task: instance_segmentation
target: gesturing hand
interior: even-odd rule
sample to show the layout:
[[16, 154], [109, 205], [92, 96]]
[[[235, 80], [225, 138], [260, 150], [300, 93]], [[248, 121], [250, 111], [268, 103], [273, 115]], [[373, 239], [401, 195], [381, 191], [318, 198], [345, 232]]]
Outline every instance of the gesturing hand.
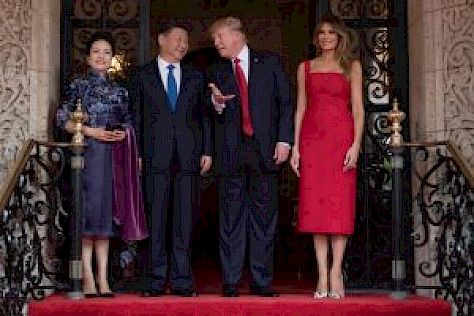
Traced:
[[234, 94], [228, 95], [223, 95], [222, 93], [217, 87], [214, 83], [209, 83], [208, 85], [212, 92], [212, 100], [214, 107], [215, 110], [220, 114], [222, 113], [224, 108], [226, 107], [225, 102], [235, 97], [235, 95]]

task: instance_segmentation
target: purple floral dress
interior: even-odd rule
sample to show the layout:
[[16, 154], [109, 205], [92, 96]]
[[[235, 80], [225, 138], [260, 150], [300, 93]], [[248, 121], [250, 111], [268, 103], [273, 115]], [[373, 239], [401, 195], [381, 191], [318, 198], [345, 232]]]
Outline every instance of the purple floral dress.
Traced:
[[[64, 128], [71, 112], [75, 110], [77, 99], [81, 99], [84, 110], [87, 114], [88, 118], [86, 125], [93, 127], [121, 126], [126, 128], [131, 126], [131, 116], [128, 109], [128, 91], [114, 82], [93, 72], [89, 72], [86, 76], [74, 80], [69, 86], [66, 93], [66, 98], [56, 116], [57, 126]], [[86, 137], [87, 147], [84, 156], [85, 161], [84, 174], [84, 194], [85, 206], [84, 210], [83, 235], [93, 237], [110, 237], [114, 235], [113, 222], [113, 170], [112, 166], [113, 160], [113, 144], [102, 142]]]

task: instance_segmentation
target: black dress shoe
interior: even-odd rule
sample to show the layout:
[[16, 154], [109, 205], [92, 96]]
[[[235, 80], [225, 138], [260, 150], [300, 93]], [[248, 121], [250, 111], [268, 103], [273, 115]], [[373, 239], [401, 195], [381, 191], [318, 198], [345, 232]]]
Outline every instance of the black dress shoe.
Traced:
[[99, 297], [99, 294], [97, 293], [85, 293], [84, 296], [86, 298], [95, 298]]
[[260, 287], [255, 286], [251, 287], [251, 294], [263, 297], [278, 297], [279, 295], [279, 293], [278, 292], [266, 287]]
[[172, 295], [175, 295], [183, 297], [197, 297], [198, 295], [199, 294], [195, 291], [190, 289], [186, 289], [182, 290], [172, 290]]
[[238, 297], [239, 295], [237, 288], [235, 285], [224, 285], [223, 288], [223, 296], [226, 297]]
[[105, 293], [99, 292], [98, 295], [99, 297], [104, 298], [114, 298], [115, 296], [116, 295], [112, 292], [103, 292]]
[[161, 289], [157, 290], [158, 289], [154, 289], [150, 290], [142, 291], [140, 296], [145, 297], [157, 297], [165, 295], [165, 291]]

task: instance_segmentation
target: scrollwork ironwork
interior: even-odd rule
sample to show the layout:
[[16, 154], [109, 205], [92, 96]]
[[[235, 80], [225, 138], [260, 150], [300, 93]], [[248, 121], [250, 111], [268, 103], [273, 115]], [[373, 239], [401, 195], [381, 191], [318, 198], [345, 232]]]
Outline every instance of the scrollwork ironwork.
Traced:
[[362, 1], [340, 0], [335, 1], [330, 1], [331, 7], [331, 11], [341, 17], [345, 19], [352, 19], [364, 17], [373, 19], [388, 18], [388, 0], [370, 0]]
[[355, 18], [359, 16], [359, 14], [360, 4], [354, 1], [346, 0], [339, 0], [337, 1], [330, 1], [331, 9], [332, 12], [342, 18]]
[[412, 155], [417, 162], [418, 169], [415, 173], [419, 188], [414, 201], [415, 226], [414, 231], [414, 245], [417, 250], [426, 252], [424, 261], [418, 262], [417, 270], [428, 281], [433, 280], [436, 285], [417, 284], [417, 288], [433, 289], [435, 296], [453, 302], [459, 315], [474, 315], [474, 191], [446, 149], [439, 147], [435, 149], [423, 147], [417, 147]]
[[74, 16], [83, 19], [96, 19], [101, 17], [102, 13], [102, 6], [101, 1], [87, 0], [75, 0], [74, 3]]
[[138, 10], [139, 6], [137, 1], [133, 0], [113, 0], [109, 5], [108, 15], [110, 19], [122, 23], [129, 20], [138, 18], [139, 11]]
[[74, 14], [71, 18], [74, 22], [72, 33], [73, 41], [72, 39], [73, 48], [71, 56], [73, 68], [69, 76], [72, 77], [85, 73], [87, 66], [86, 57], [89, 52], [85, 51], [86, 44], [91, 34], [99, 30], [107, 29], [111, 32], [115, 40], [115, 51], [120, 54], [126, 56], [127, 62], [136, 66], [139, 54], [138, 50], [140, 45], [138, 45], [139, 35], [139, 21], [140, 17], [138, 0], [112, 0], [108, 1], [100, 0], [75, 0], [73, 9]]
[[366, 4], [365, 5], [365, 9], [366, 15], [372, 18], [387, 18], [388, 16], [388, 1], [386, 0], [368, 0]]
[[55, 259], [55, 249], [63, 245], [65, 238], [65, 233], [61, 223], [68, 214], [61, 208], [61, 191], [58, 185], [65, 166], [65, 154], [61, 148], [41, 146], [37, 143], [19, 177], [18, 181], [6, 207], [2, 211], [0, 222], [0, 266], [4, 266], [0, 274], [0, 299], [2, 303], [0, 311], [2, 315], [21, 315], [26, 302], [30, 297], [34, 299], [42, 299], [55, 288], [65, 288], [60, 276], [59, 261]]
[[388, 65], [389, 57], [389, 44], [388, 31], [386, 27], [368, 30], [362, 38], [364, 45], [366, 48], [365, 53], [366, 65], [365, 72], [366, 74], [367, 96], [372, 104], [388, 103], [389, 94], [391, 83], [391, 79]]

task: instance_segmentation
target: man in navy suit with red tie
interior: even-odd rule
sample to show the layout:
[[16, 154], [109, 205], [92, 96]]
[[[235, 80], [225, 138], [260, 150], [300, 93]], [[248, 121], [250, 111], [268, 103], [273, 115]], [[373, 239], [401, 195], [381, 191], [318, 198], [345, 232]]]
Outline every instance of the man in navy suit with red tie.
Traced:
[[223, 273], [223, 294], [227, 297], [238, 296], [237, 286], [240, 280], [248, 241], [249, 260], [252, 277], [251, 293], [270, 298], [279, 294], [270, 288], [273, 276], [273, 259], [274, 237], [277, 224], [278, 192], [277, 187], [278, 183], [277, 174], [283, 162], [287, 160], [293, 138], [293, 107], [290, 99], [289, 84], [278, 56], [272, 53], [256, 51], [248, 47], [245, 34], [241, 21], [233, 16], [216, 20], [209, 30], [215, 45], [222, 59], [210, 68], [209, 75], [210, 98], [215, 110], [215, 164], [218, 175], [218, 181], [220, 216], [220, 254]]
[[[199, 194], [199, 175], [208, 171], [212, 163], [211, 123], [208, 114], [208, 102], [204, 97], [205, 83], [203, 74], [180, 62], [189, 49], [187, 29], [183, 26], [170, 24], [163, 25], [158, 35], [159, 54], [156, 59], [140, 68], [133, 81], [131, 97], [142, 165], [145, 185], [145, 206], [150, 216], [151, 272], [153, 280], [144, 294], [148, 296], [159, 296], [165, 294], [165, 284], [168, 267], [170, 262], [170, 280], [172, 293], [185, 297], [197, 295], [193, 288], [193, 277], [191, 269], [190, 249], [193, 208]], [[167, 212], [170, 205], [173, 206], [170, 258], [169, 263], [165, 240], [167, 224]]]

